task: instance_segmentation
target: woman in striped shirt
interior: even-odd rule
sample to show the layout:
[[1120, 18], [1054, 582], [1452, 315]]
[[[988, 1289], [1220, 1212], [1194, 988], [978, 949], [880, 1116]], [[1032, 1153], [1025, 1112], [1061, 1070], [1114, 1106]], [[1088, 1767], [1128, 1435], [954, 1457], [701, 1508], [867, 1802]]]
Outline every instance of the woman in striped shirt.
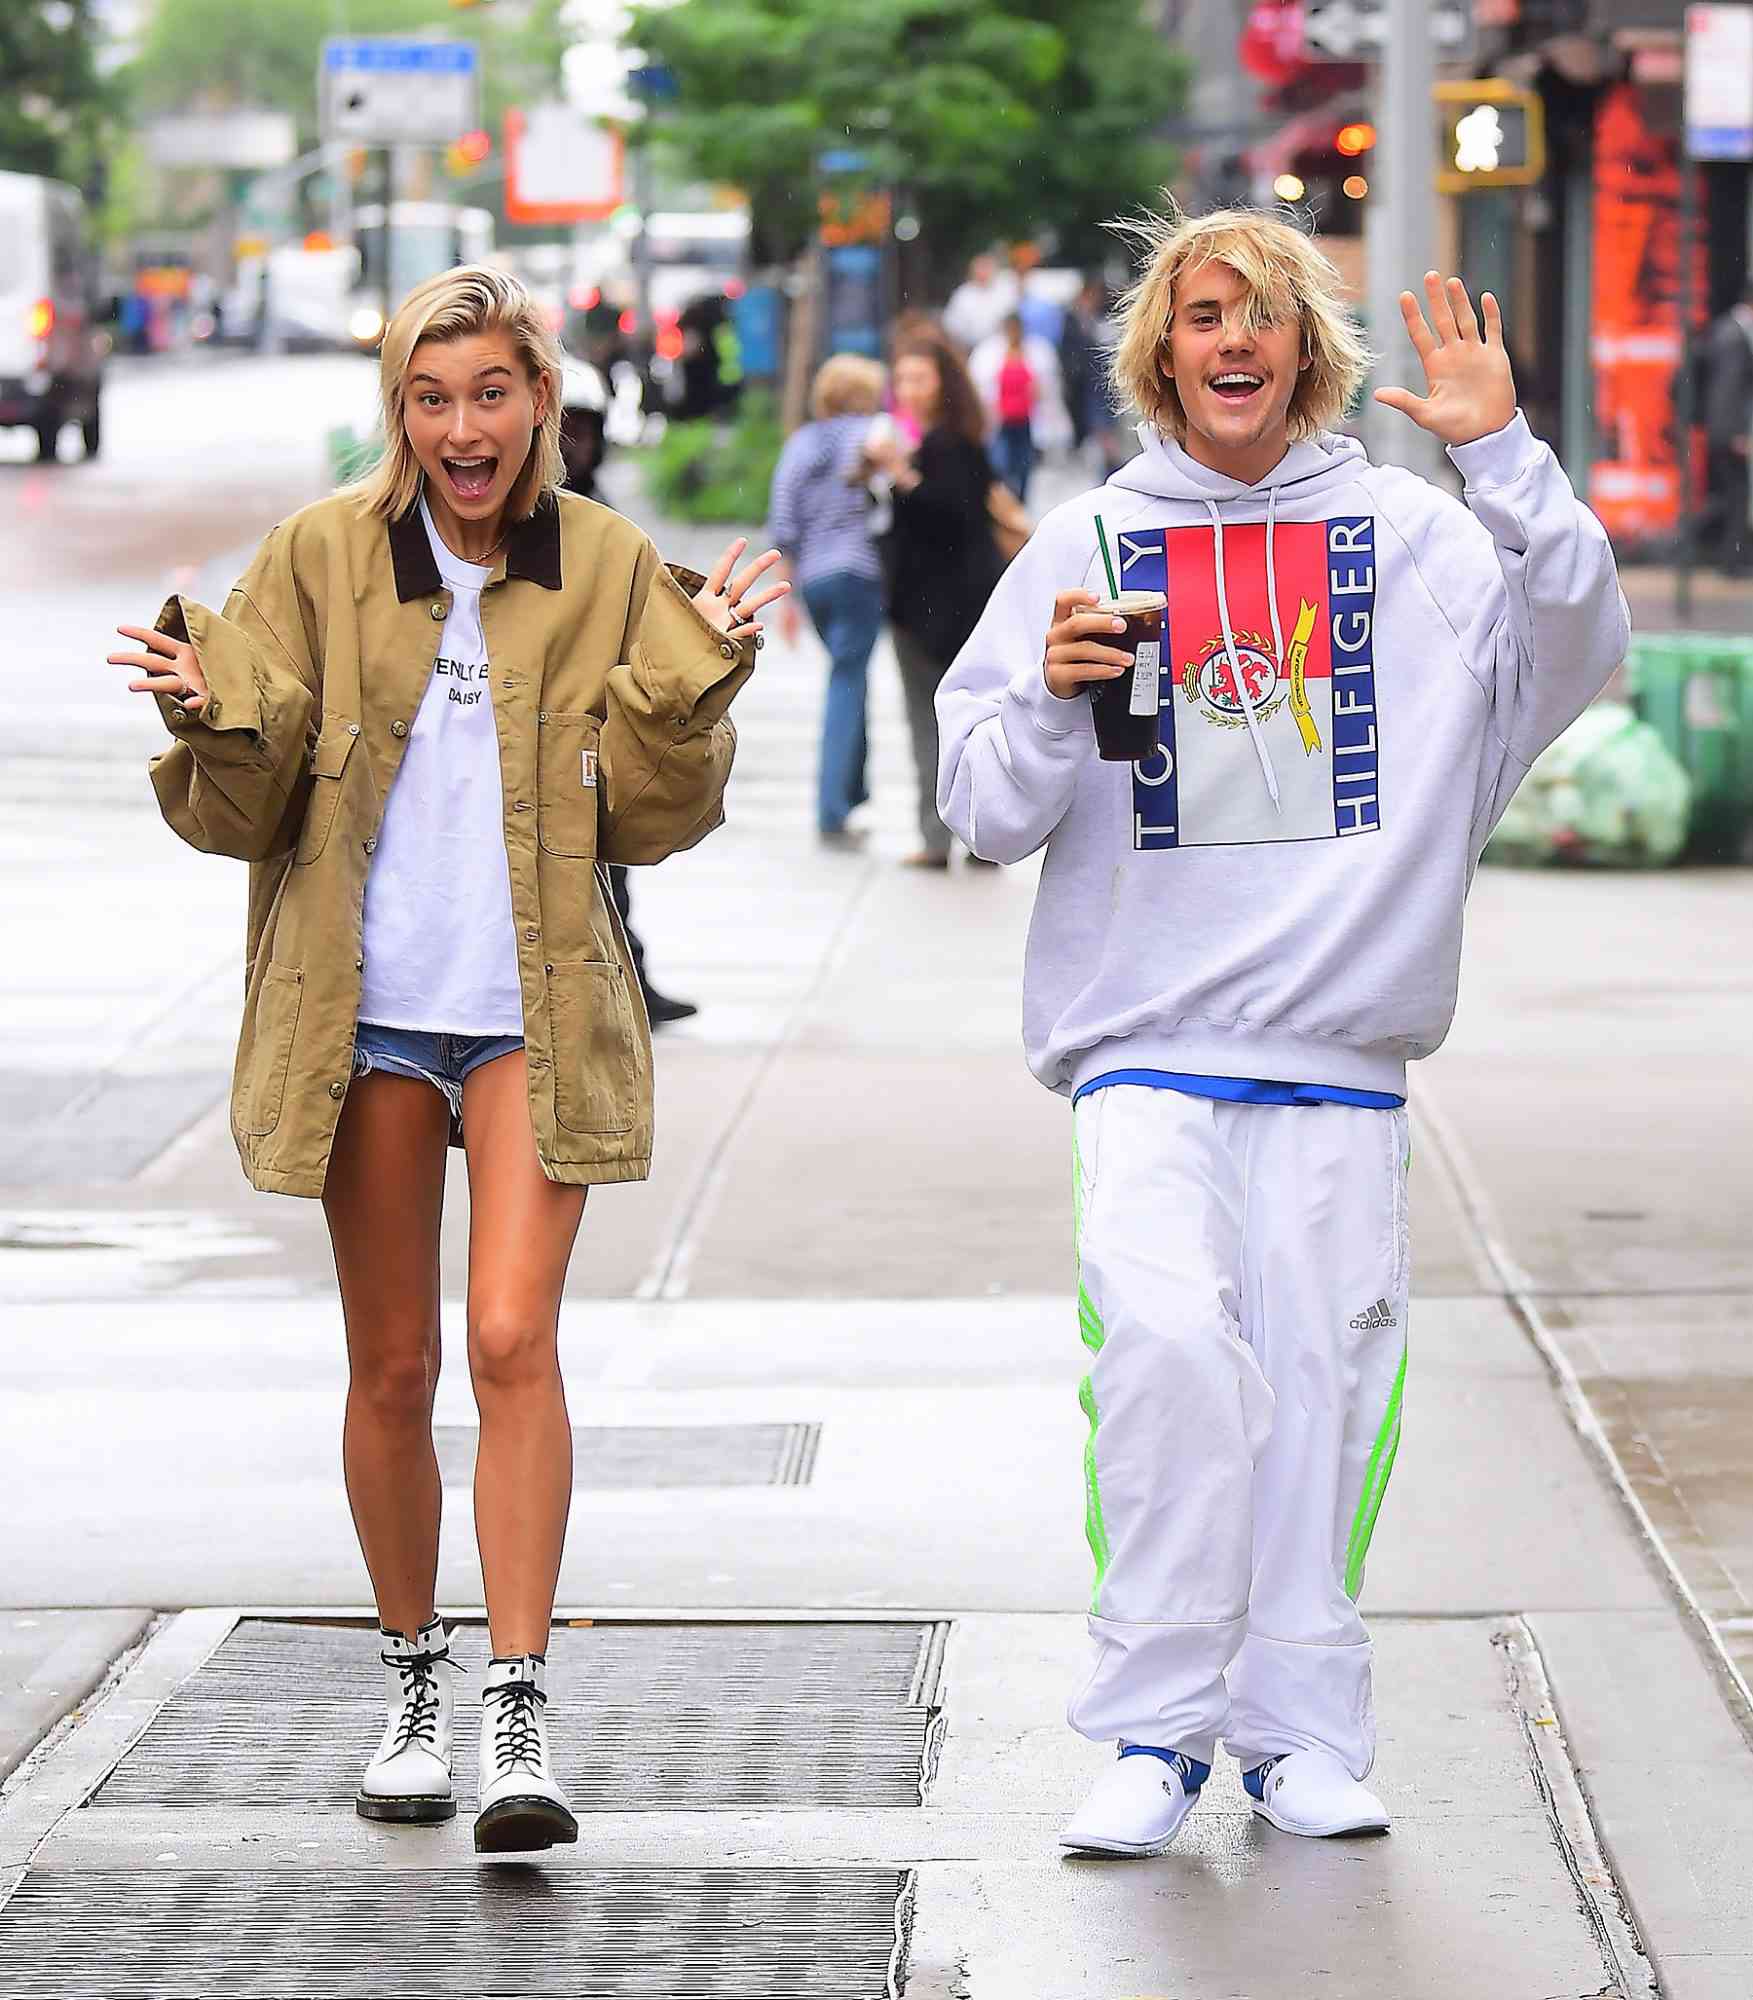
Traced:
[[[871, 530], [872, 503], [862, 477], [861, 460], [873, 418], [881, 406], [886, 378], [879, 362], [844, 353], [830, 358], [817, 374], [812, 393], [813, 419], [790, 437], [776, 467], [770, 496], [769, 537], [782, 553], [830, 658], [820, 752], [817, 816], [819, 838], [828, 846], [852, 844], [846, 817], [867, 798], [866, 678], [868, 662], [883, 620], [884, 594], [878, 551]], [[795, 637], [796, 611], [781, 625], [787, 639]]]

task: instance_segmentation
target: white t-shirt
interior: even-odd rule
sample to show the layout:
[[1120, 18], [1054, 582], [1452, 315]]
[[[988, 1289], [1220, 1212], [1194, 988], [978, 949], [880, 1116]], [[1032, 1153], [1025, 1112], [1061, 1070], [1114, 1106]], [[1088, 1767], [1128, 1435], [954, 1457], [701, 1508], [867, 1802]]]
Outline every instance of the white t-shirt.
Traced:
[[385, 808], [366, 885], [363, 919], [364, 972], [359, 1019], [387, 1026], [463, 1035], [523, 1034], [523, 1018], [503, 821], [503, 796], [486, 649], [480, 619], [480, 592], [492, 570], [460, 560], [441, 542], [422, 498], [421, 514], [441, 577], [453, 594], [435, 665], [411, 729]]

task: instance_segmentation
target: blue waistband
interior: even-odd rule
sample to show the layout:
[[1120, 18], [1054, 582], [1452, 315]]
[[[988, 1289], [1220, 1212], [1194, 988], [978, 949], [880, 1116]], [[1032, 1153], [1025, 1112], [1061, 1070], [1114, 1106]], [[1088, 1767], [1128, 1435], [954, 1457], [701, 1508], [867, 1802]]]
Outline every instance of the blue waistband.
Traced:
[[1295, 1106], [1332, 1103], [1375, 1109], [1392, 1109], [1404, 1106], [1404, 1096], [1324, 1084], [1176, 1073], [1152, 1069], [1108, 1071], [1084, 1083], [1074, 1094], [1074, 1103], [1090, 1093], [1112, 1085], [1129, 1085], [1168, 1090], [1218, 1100], [1262, 1105]]

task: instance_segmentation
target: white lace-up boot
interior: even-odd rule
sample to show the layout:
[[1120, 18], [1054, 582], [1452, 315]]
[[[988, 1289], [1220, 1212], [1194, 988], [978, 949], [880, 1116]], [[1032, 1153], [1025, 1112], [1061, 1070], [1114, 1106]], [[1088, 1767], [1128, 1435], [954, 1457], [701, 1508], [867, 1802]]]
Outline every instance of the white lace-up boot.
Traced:
[[492, 1658], [483, 1687], [480, 1744], [480, 1811], [473, 1834], [477, 1852], [496, 1853], [531, 1851], [576, 1842], [578, 1827], [567, 1797], [552, 1775], [545, 1726], [545, 1656], [538, 1654]]
[[451, 1819], [456, 1813], [451, 1774], [454, 1706], [454, 1672], [443, 1622], [435, 1617], [411, 1638], [398, 1633], [381, 1632], [388, 1711], [388, 1723], [356, 1797], [357, 1812], [368, 1819], [399, 1822], [434, 1823]]

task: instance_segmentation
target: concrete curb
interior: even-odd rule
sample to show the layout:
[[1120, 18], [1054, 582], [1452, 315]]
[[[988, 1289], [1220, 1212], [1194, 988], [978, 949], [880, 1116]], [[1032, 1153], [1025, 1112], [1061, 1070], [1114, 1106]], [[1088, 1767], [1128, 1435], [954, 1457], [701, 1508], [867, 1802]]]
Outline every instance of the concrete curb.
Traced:
[[154, 1615], [146, 1609], [9, 1611], [0, 1613], [0, 1784], [6, 1780], [66, 1715], [75, 1710], [102, 1682], [112, 1663], [140, 1640]]

